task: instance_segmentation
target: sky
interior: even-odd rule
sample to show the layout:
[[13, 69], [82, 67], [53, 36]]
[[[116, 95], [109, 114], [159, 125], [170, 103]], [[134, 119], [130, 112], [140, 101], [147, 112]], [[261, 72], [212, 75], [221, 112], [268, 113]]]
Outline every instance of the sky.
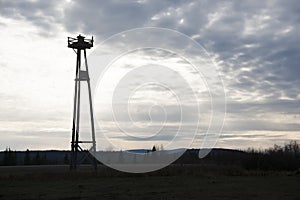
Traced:
[[[67, 47], [67, 37], [81, 34], [95, 38], [95, 47], [115, 34], [131, 29], [147, 27], [158, 27], [177, 31], [189, 37], [200, 44], [205, 49], [216, 64], [222, 78], [226, 94], [226, 116], [222, 133], [214, 147], [245, 149], [249, 147], [266, 148], [277, 144], [281, 145], [291, 140], [300, 140], [300, 69], [299, 65], [300, 57], [300, 4], [297, 0], [279, 1], [218, 1], [204, 0], [190, 1], [172, 0], [160, 1], [156, 0], [118, 1], [78, 1], [74, 0], [58, 1], [46, 1], [30, 0], [18, 1], [0, 0], [0, 68], [1, 72], [0, 87], [0, 151], [8, 147], [19, 150], [30, 149], [69, 149], [71, 133], [71, 121], [73, 105], [75, 62], [76, 56], [72, 50]], [[119, 116], [119, 125], [128, 128], [129, 135], [121, 135], [114, 123], [109, 105], [112, 95], [122, 95], [130, 85], [135, 84], [132, 80], [140, 80], [137, 76], [146, 74], [149, 69], [167, 73], [148, 73], [152, 77], [162, 77], [161, 81], [172, 80], [172, 73], [166, 70], [161, 63], [174, 67], [174, 73], [184, 73], [189, 70], [187, 61], [170, 52], [150, 49], [128, 53], [112, 64], [110, 75], [114, 79], [106, 78], [105, 88], [116, 89], [109, 84], [117, 84], [119, 80], [125, 81], [118, 93], [106, 93], [99, 88], [95, 93], [95, 114], [97, 118], [98, 149], [115, 149], [150, 148], [154, 144], [167, 146], [171, 140], [179, 121], [187, 134], [195, 126], [194, 109], [185, 89], [181, 84], [173, 84], [174, 90], [182, 99], [186, 120], [178, 119], [179, 110], [176, 106], [176, 97], [171, 90], [153, 85], [148, 85], [132, 94], [133, 103], [125, 107], [133, 113], [133, 126], [129, 128], [127, 119], [122, 118], [123, 107], [116, 103], [116, 112]], [[199, 90], [205, 86], [193, 73], [187, 73], [182, 83], [193, 80], [192, 85]], [[122, 79], [129, 66], [144, 66], [134, 76]], [[163, 127], [163, 134], [142, 142], [134, 137], [150, 137], [152, 132], [160, 131], [159, 127]], [[101, 147], [102, 133], [114, 144]], [[101, 49], [102, 53], [115, 51], [115, 47], [107, 45], [105, 50]], [[96, 73], [99, 66], [90, 63], [91, 73]], [[199, 148], [199, 142], [195, 141], [190, 147]], [[207, 101], [207, 91], [199, 94]], [[87, 55], [94, 55], [92, 49]], [[169, 113], [165, 121], [165, 111]], [[99, 134], [99, 126], [103, 126]]]

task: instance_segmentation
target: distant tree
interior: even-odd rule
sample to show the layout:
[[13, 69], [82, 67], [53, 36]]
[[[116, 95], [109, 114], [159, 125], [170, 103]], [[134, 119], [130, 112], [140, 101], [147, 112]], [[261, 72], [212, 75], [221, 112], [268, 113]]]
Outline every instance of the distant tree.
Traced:
[[36, 155], [33, 161], [33, 164], [36, 165], [40, 165], [41, 164], [41, 160], [40, 155], [38, 150], [36, 154]]
[[300, 154], [300, 144], [296, 143], [298, 142], [293, 140], [291, 141], [287, 144], [285, 144], [284, 148], [284, 152], [287, 153], [292, 154], [296, 156], [299, 154]]
[[164, 149], [164, 147], [162, 143], [160, 146], [160, 150], [163, 151]]
[[45, 165], [48, 164], [47, 159], [46, 153], [44, 153], [42, 159], [41, 160], [41, 164]]
[[147, 161], [147, 157], [150, 150], [148, 150], [147, 153], [144, 154], [143, 161], [146, 162]]
[[17, 156], [17, 152], [15, 150], [13, 153], [13, 160], [14, 158], [13, 163], [15, 165], [17, 165], [17, 159], [18, 161]]
[[133, 159], [133, 163], [136, 163], [137, 161], [136, 154], [134, 153]]
[[6, 148], [5, 152], [4, 150], [4, 155], [3, 159], [2, 164], [8, 166], [12, 166], [17, 164], [17, 156], [16, 151], [12, 151], [10, 148]]
[[64, 158], [64, 164], [69, 164], [69, 157], [67, 153], [65, 153]]
[[5, 149], [2, 162], [2, 166], [3, 165], [7, 166], [9, 161], [8, 148], [6, 148], [6, 151]]
[[24, 160], [24, 165], [31, 165], [31, 163], [30, 152], [28, 148], [25, 153]]
[[120, 163], [124, 163], [124, 157], [122, 149], [119, 153], [118, 162]]
[[155, 145], [152, 147], [152, 152], [155, 152], [157, 149]]

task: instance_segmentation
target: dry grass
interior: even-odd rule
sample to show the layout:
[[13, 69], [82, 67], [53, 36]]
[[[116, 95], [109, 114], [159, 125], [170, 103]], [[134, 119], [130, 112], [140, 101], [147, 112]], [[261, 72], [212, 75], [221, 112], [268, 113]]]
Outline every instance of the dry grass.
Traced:
[[26, 167], [4, 167], [0, 168], [0, 199], [300, 199], [300, 176], [290, 173], [283, 172], [279, 173], [270, 172], [246, 171], [234, 166], [186, 165], [173, 165], [157, 172], [142, 174], [130, 174], [118, 172], [103, 166], [100, 166], [96, 174], [89, 166], [82, 167], [76, 172], [70, 172], [67, 166], [48, 166]]

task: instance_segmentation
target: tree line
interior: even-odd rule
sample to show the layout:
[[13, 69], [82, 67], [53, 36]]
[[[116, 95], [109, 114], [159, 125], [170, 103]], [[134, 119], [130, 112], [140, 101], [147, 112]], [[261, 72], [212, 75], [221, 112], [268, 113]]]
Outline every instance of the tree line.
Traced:
[[[243, 151], [239, 150], [223, 149], [213, 149], [204, 159], [199, 159], [198, 156], [199, 149], [189, 149], [178, 159], [173, 164], [214, 164], [219, 166], [222, 165], [232, 165], [240, 167], [247, 170], [300, 170], [300, 144], [296, 141], [291, 141], [282, 146], [276, 144], [272, 147], [264, 150], [251, 148]], [[37, 151], [29, 151], [28, 149], [24, 152], [19, 152], [14, 151], [9, 148], [6, 148], [0, 161], [0, 165], [8, 166], [19, 165], [40, 165], [63, 164], [69, 164], [70, 151], [59, 151], [53, 156], [48, 158], [49, 152]], [[153, 146], [152, 150], [148, 152], [160, 150], [163, 151], [163, 147]], [[122, 151], [120, 151], [119, 159], [121, 163], [123, 158]], [[84, 160], [83, 163], [89, 163], [89, 160]]]
[[[46, 152], [38, 151], [30, 151], [28, 148], [25, 152], [23, 156], [23, 151], [21, 156], [19, 155], [21, 154], [16, 151], [12, 151], [8, 146], [3, 153], [3, 157], [1, 162], [0, 160], [0, 165], [5, 166], [25, 165], [42, 165], [61, 164], [69, 164], [69, 154], [65, 153], [65, 154], [62, 160], [56, 159], [49, 159], [47, 158], [47, 154]], [[18, 155], [19, 156], [21, 157], [19, 159]]]
[[275, 145], [271, 148], [264, 150], [248, 149], [246, 158], [244, 159], [243, 166], [247, 169], [271, 170], [300, 170], [300, 144], [295, 141], [290, 141], [290, 142], [284, 145], [285, 146]]
[[262, 150], [253, 148], [250, 148], [244, 151], [237, 150], [223, 149], [213, 149], [205, 158], [201, 159], [198, 158], [198, 151], [194, 150], [190, 150], [186, 151], [184, 155], [179, 158], [175, 163], [180, 164], [213, 164], [221, 166], [222, 165], [231, 165], [240, 167], [247, 170], [258, 170], [291, 171], [298, 170], [300, 173], [300, 144], [294, 140], [282, 146], [276, 145], [270, 148]]

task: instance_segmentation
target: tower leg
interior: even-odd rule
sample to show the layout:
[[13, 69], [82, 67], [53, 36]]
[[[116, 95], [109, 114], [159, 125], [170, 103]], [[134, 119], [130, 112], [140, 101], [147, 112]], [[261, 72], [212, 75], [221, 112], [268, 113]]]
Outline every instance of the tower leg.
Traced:
[[75, 169], [76, 167], [75, 161], [76, 163], [75, 156], [75, 143], [76, 121], [76, 116], [77, 94], [77, 82], [75, 79], [75, 86], [74, 103], [73, 117], [72, 126], [72, 133], [71, 150], [71, 156], [70, 165], [70, 169]]
[[84, 56], [86, 69], [88, 77], [87, 78], [88, 90], [89, 96], [90, 112], [91, 124], [92, 138], [92, 142], [93, 160], [93, 164], [95, 171], [97, 168], [96, 149], [95, 131], [94, 122], [94, 117], [93, 108], [92, 99], [90, 83], [89, 75], [88, 66], [86, 55], [86, 51], [84, 48]]
[[81, 61], [81, 50], [77, 50], [77, 58], [76, 69], [75, 88], [74, 103], [73, 118], [72, 133], [71, 152], [71, 156], [70, 169], [76, 169], [77, 167], [77, 156], [78, 150], [79, 130], [80, 110], [80, 85], [79, 76]]

